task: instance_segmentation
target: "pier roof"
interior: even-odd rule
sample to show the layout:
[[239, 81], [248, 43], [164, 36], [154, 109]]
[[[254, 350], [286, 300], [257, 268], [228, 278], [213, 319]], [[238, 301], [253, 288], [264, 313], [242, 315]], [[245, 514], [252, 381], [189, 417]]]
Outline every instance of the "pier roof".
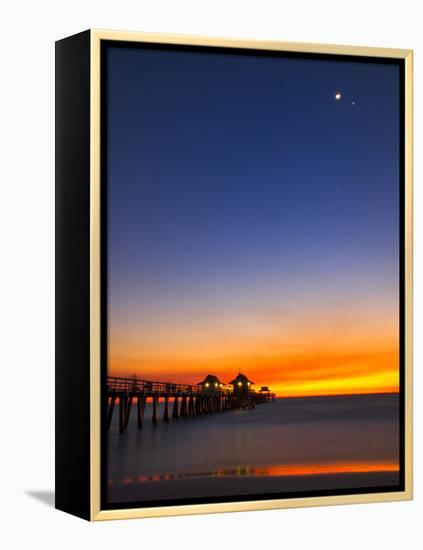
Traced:
[[250, 380], [249, 380], [247, 376], [241, 373], [239, 373], [234, 380], [230, 381], [229, 384], [234, 385], [242, 385], [246, 384], [250, 385], [255, 383], [254, 382]]
[[203, 381], [200, 382], [196, 385], [214, 387], [223, 386], [224, 384], [223, 382], [219, 380], [217, 376], [210, 374], [208, 374]]

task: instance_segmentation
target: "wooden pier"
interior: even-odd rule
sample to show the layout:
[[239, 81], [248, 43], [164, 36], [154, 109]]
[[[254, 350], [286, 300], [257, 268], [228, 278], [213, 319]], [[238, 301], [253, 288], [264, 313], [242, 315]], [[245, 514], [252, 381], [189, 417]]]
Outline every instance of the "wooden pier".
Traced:
[[274, 401], [275, 395], [266, 388], [266, 392], [256, 392], [248, 387], [245, 392], [241, 393], [238, 388], [228, 389], [221, 384], [216, 387], [208, 387], [204, 384], [192, 385], [142, 380], [135, 377], [129, 378], [108, 376], [107, 381], [107, 428], [110, 429], [115, 408], [119, 409], [119, 432], [123, 433], [128, 425], [132, 407], [136, 403], [137, 422], [139, 430], [143, 427], [145, 411], [147, 400], [152, 403], [152, 419], [153, 425], [157, 425], [158, 419], [158, 406], [160, 401], [164, 403], [162, 421], [167, 422], [181, 418], [186, 419], [192, 417], [213, 414], [235, 409], [255, 408], [258, 404]]

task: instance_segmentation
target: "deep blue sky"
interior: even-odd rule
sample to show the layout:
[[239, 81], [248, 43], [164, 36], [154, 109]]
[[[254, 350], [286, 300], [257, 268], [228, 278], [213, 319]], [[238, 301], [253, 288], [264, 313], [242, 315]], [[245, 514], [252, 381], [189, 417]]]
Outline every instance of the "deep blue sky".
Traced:
[[[283, 309], [286, 302], [307, 300], [309, 296], [333, 291], [340, 295], [378, 297], [380, 303], [394, 299], [398, 283], [399, 133], [399, 70], [397, 65], [262, 57], [209, 53], [159, 51], [110, 47], [108, 53], [108, 134], [107, 157], [109, 204], [109, 291], [111, 324], [145, 327], [155, 319], [165, 332], [165, 323], [184, 322], [190, 315], [199, 319], [216, 310], [231, 317], [247, 300], [253, 318], [255, 305], [262, 300]], [[334, 100], [336, 90], [343, 94], [340, 101]]]

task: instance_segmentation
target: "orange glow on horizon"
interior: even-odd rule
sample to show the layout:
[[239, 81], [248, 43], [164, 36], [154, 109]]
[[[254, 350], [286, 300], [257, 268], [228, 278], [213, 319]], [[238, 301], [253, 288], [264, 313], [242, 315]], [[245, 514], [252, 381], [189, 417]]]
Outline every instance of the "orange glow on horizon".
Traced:
[[254, 303], [244, 316], [231, 309], [227, 311], [221, 303], [216, 311], [200, 312], [194, 315], [191, 311], [179, 319], [173, 311], [159, 320], [152, 318], [147, 323], [112, 321], [109, 332], [108, 374], [127, 377], [135, 374], [142, 379], [197, 385], [207, 374], [213, 374], [226, 383], [240, 371], [254, 381], [256, 391], [262, 386], [267, 386], [280, 397], [382, 393], [399, 392], [399, 327], [394, 305], [366, 297], [348, 303], [335, 295], [316, 297], [316, 303], [309, 303], [304, 299], [290, 309], [282, 310], [276, 304], [273, 310], [268, 303], [262, 310]]
[[346, 353], [324, 352], [316, 353], [310, 352], [297, 353], [293, 352], [262, 356], [238, 356], [206, 359], [200, 362], [188, 355], [179, 357], [171, 354], [167, 356], [130, 359], [123, 357], [110, 357], [108, 373], [113, 376], [129, 377], [135, 374], [142, 379], [197, 385], [207, 374], [214, 374], [225, 383], [232, 379], [240, 369], [256, 384], [252, 387], [258, 391], [261, 386], [268, 386], [279, 397], [288, 397], [382, 393], [394, 393], [399, 391], [398, 351], [365, 352]]

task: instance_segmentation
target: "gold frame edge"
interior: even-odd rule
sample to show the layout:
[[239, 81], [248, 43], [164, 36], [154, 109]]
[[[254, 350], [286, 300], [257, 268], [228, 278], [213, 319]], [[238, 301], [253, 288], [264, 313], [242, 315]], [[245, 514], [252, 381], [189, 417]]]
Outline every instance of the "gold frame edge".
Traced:
[[[413, 51], [409, 49], [395, 49], [389, 48], [255, 40], [139, 32], [92, 29], [90, 33], [90, 204], [90, 471], [90, 521], [145, 518], [265, 510], [304, 507], [355, 504], [411, 500], [413, 496], [413, 377], [412, 372], [413, 350], [413, 191]], [[405, 250], [405, 391], [406, 398], [405, 425], [405, 491], [317, 497], [303, 497], [299, 498], [205, 504], [179, 505], [148, 508], [130, 508], [110, 510], [101, 510], [100, 487], [101, 433], [100, 422], [100, 176], [100, 40], [129, 41], [186, 45], [228, 47], [324, 54], [383, 57], [404, 60], [405, 64]]]
[[95, 38], [91, 30], [90, 45], [90, 520], [96, 519], [100, 511], [101, 467], [100, 469], [101, 453], [101, 401], [100, 397], [101, 383], [100, 326], [101, 322], [100, 299], [101, 270], [100, 259], [100, 210], [101, 206], [100, 195], [100, 99], [100, 40]]

